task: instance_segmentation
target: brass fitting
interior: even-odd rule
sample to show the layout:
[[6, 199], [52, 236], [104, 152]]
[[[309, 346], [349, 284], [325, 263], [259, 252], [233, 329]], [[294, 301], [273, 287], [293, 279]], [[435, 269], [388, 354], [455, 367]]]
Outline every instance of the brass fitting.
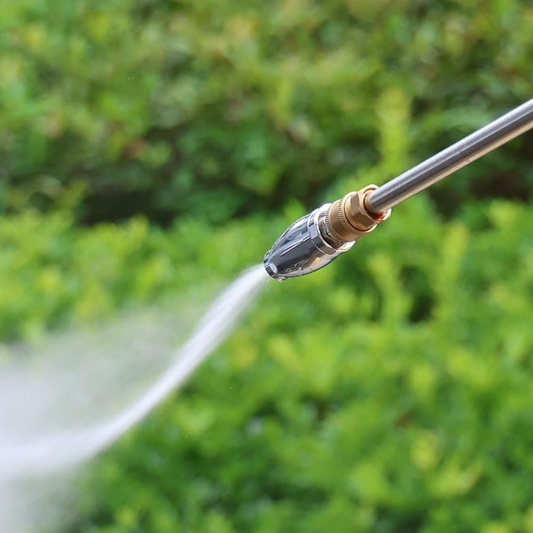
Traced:
[[375, 229], [379, 223], [387, 219], [390, 215], [391, 209], [377, 215], [370, 212], [366, 209], [365, 202], [366, 196], [378, 188], [376, 185], [371, 184], [358, 191], [348, 193], [342, 198], [334, 202], [330, 207], [328, 213], [328, 228], [333, 238], [341, 242], [352, 242], [369, 233]]

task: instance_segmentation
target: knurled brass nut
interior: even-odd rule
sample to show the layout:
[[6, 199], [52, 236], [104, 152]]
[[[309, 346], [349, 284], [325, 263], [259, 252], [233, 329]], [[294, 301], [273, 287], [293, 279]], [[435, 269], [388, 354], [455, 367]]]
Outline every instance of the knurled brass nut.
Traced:
[[345, 212], [349, 222], [358, 229], [366, 231], [374, 228], [379, 221], [367, 211], [364, 202], [365, 196], [378, 187], [374, 185], [370, 185], [359, 191], [351, 193], [350, 194], [345, 205]]
[[378, 188], [376, 185], [368, 185], [359, 191], [349, 193], [342, 198], [332, 203], [328, 211], [327, 222], [328, 231], [336, 241], [345, 242], [352, 242], [373, 231], [379, 223], [387, 219], [390, 214], [390, 210], [377, 215], [370, 213], [365, 206], [365, 197]]

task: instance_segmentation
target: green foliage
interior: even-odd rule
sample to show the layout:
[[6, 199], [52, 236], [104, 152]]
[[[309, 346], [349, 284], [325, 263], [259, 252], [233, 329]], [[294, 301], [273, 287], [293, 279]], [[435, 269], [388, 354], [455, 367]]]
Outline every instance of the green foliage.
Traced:
[[[37, 206], [49, 206], [67, 183], [82, 182], [87, 196], [79, 214], [87, 221], [115, 218], [141, 213], [164, 223], [178, 214], [196, 213], [215, 221], [228, 220], [232, 215], [275, 208], [293, 196], [312, 206], [336, 176], [355, 176], [365, 184], [368, 171], [384, 158], [390, 136], [399, 139], [398, 132], [389, 132], [389, 115], [397, 115], [407, 160], [391, 161], [375, 181], [382, 182], [531, 96], [530, 59], [533, 53], [533, 6], [524, 0], [455, 0], [446, 2], [277, 0], [266, 2], [203, 0], [143, 0], [133, 3], [114, 0], [21, 0], [3, 5], [0, 32], [0, 202], [5, 208], [18, 207], [22, 200], [7, 185], [15, 186]], [[472, 167], [439, 194], [440, 206], [447, 211], [472, 194], [526, 197], [533, 186], [533, 163], [525, 138]]]
[[[79, 533], [231, 533], [253, 531], [269, 533], [376, 532], [533, 532], [532, 390], [533, 368], [533, 218], [531, 208], [500, 202], [465, 211], [460, 220], [444, 225], [420, 198], [397, 210], [393, 219], [328, 268], [304, 279], [269, 284], [259, 307], [188, 384], [102, 459], [86, 492], [83, 516], [73, 530]], [[237, 270], [256, 261], [285, 223], [298, 214], [296, 205], [283, 221], [254, 219], [215, 230], [185, 221], [162, 233], [138, 218], [123, 226], [100, 225], [84, 230], [70, 224], [65, 216], [29, 213], [0, 220], [0, 322], [3, 337], [27, 335], [53, 324], [114, 313], [125, 304], [148, 302], [170, 292], [182, 293], [195, 282], [229, 280]], [[238, 251], [234, 256], [225, 252], [229, 247]]]
[[[0, 339], [27, 339], [68, 324], [105, 319], [127, 307], [151, 304], [172, 295], [184, 295], [194, 284], [225, 283], [239, 270], [258, 261], [280, 231], [310, 206], [364, 184], [384, 181], [531, 96], [531, 74], [533, 7], [523, 0], [453, 0], [435, 3], [397, 0], [254, 0], [141, 0], [133, 3], [114, 0], [21, 0], [3, 3], [0, 22]], [[531, 207], [493, 201], [457, 210], [458, 200], [497, 195], [528, 198], [533, 187], [533, 160], [527, 135], [462, 171], [462, 176], [431, 192], [443, 212], [458, 215], [445, 224], [422, 198], [403, 206], [386, 225], [330, 267], [305, 279], [269, 285], [259, 307], [181, 392], [168, 401], [102, 459], [88, 485], [76, 533], [321, 533], [325, 531], [533, 533], [532, 389], [533, 367], [533, 220]], [[76, 222], [108, 222], [80, 228]], [[264, 214], [285, 207], [285, 216]], [[169, 223], [165, 231], [147, 221]], [[108, 221], [128, 218], [122, 226]]]

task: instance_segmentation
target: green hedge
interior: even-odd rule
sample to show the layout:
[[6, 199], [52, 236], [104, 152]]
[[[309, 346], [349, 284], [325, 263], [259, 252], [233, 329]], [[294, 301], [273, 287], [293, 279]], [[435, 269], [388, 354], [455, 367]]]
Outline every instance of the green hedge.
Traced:
[[[378, 532], [463, 532], [504, 533], [533, 531], [533, 436], [533, 328], [533, 210], [512, 203], [494, 202], [481, 209], [468, 209], [455, 223], [441, 223], [421, 198], [399, 208], [390, 221], [327, 269], [306, 278], [270, 284], [259, 305], [240, 328], [187, 385], [101, 459], [82, 501], [84, 513], [72, 530], [81, 533], [233, 533], [248, 531], [269, 533]], [[122, 306], [156, 301], [164, 294], [181, 294], [193, 284], [228, 280], [243, 267], [256, 262], [278, 232], [302, 210], [294, 204], [283, 218], [267, 221], [257, 218], [215, 230], [185, 220], [164, 233], [138, 218], [123, 226], [100, 225], [84, 230], [70, 224], [64, 214], [44, 216], [33, 212], [0, 220], [0, 323], [2, 338], [30, 336], [46, 327], [115, 314]]]
[[[275, 209], [292, 197], [313, 205], [337, 176], [356, 176], [365, 184], [367, 171], [384, 157], [394, 115], [395, 133], [409, 157], [404, 161], [394, 161], [377, 177], [379, 184], [531, 96], [531, 57], [533, 53], [533, 6], [524, 0], [457, 0], [444, 2], [279, 0], [268, 2], [204, 0], [142, 0], [133, 3], [116, 0], [21, 0], [4, 6], [0, 23], [0, 206], [15, 209], [30, 198], [35, 206], [48, 207], [66, 184], [81, 182], [87, 195], [79, 214], [85, 221], [121, 218], [140, 213], [164, 223], [181, 214], [199, 214], [218, 222], [239, 214]], [[443, 209], [452, 212], [457, 201], [475, 195], [529, 196], [533, 183], [533, 162], [529, 136], [469, 169], [442, 190], [438, 198]]]

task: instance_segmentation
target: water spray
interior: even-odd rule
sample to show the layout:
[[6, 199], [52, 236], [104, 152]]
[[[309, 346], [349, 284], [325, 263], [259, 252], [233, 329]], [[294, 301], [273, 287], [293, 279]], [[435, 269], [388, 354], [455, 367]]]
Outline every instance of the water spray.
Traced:
[[340, 255], [350, 250], [359, 239], [375, 230], [378, 225], [389, 218], [392, 208], [411, 197], [525, 132], [533, 128], [533, 98], [525, 103], [381, 186], [369, 185], [358, 191], [351, 192], [335, 202], [325, 204], [296, 221], [281, 235], [264, 257], [264, 268], [270, 276], [279, 281], [292, 277], [299, 277], [321, 269]]

